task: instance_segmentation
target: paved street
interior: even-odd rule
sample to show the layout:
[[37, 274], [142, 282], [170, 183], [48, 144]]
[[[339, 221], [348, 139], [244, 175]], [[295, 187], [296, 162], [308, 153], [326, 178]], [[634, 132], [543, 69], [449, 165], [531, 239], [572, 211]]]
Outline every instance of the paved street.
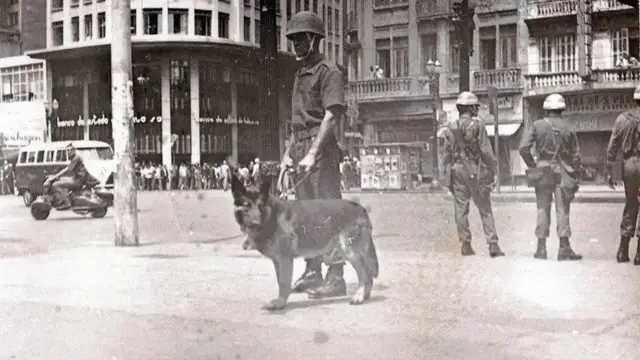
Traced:
[[[459, 258], [450, 201], [437, 194], [359, 194], [362, 203], [371, 207], [374, 233], [381, 261], [381, 275], [375, 286], [372, 302], [359, 307], [348, 306], [346, 300], [308, 301], [302, 294], [291, 297], [289, 310], [272, 315], [259, 307], [276, 294], [275, 274], [269, 261], [240, 248], [242, 238], [233, 219], [230, 193], [212, 192], [141, 193], [139, 197], [141, 248], [114, 248], [112, 213], [100, 221], [67, 213], [55, 213], [45, 222], [35, 222], [18, 197], [0, 197], [0, 359], [295, 359], [341, 359], [357, 357], [373, 359], [637, 359], [640, 349], [639, 267], [614, 263], [621, 204], [576, 204], [572, 210], [574, 245], [587, 259], [579, 264], [532, 260], [534, 245], [535, 205], [500, 201], [495, 209], [502, 245], [508, 257], [497, 259], [488, 258], [476, 209], [471, 213], [477, 257]], [[347, 267], [348, 291], [353, 291], [356, 275]], [[555, 255], [557, 238], [550, 239], [549, 252]], [[302, 270], [303, 261], [296, 262], [297, 274]]]

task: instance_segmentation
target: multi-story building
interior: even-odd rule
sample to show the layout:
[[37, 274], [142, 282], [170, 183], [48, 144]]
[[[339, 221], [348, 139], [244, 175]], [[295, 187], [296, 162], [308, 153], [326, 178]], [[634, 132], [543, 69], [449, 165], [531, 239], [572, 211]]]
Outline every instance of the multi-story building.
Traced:
[[[374, 0], [372, 7], [369, 1], [358, 0], [346, 5], [355, 12], [349, 15], [347, 48], [352, 100], [357, 104], [357, 114], [365, 144], [423, 141], [430, 145], [445, 117], [457, 117], [455, 100], [459, 92], [459, 48], [455, 25], [454, 0]], [[470, 60], [470, 88], [487, 105], [489, 85], [497, 88], [499, 108], [499, 132], [502, 140], [501, 163], [505, 174], [519, 173], [520, 161], [516, 148], [523, 118], [522, 107], [523, 79], [521, 69], [526, 62], [526, 55], [520, 43], [525, 26], [517, 1], [495, 0], [488, 6], [477, 0], [473, 41], [473, 54]], [[432, 177], [437, 167], [437, 146], [433, 146], [433, 160], [421, 163], [424, 177]], [[482, 116], [490, 136], [494, 136], [493, 118], [485, 107]], [[370, 79], [370, 68], [379, 66], [384, 70], [385, 79]]]
[[41, 48], [45, 46], [44, 37], [45, 11], [45, 7], [41, 0], [0, 0], [0, 58], [17, 56], [21, 55], [26, 51]]
[[[566, 115], [577, 129], [584, 164], [589, 168], [586, 174], [590, 176], [603, 170], [605, 151], [615, 119], [620, 112], [633, 106], [632, 96], [634, 88], [640, 81], [639, 50], [638, 18], [631, 7], [612, 0], [591, 0], [591, 9], [579, 0], [564, 0], [538, 1], [528, 0], [521, 5], [526, 9], [525, 16], [528, 33], [528, 60], [524, 108], [526, 119], [534, 120], [542, 115], [541, 105], [544, 97], [552, 93], [560, 93], [565, 96], [567, 103]], [[585, 34], [584, 52], [579, 47], [579, 34]], [[632, 58], [618, 63], [626, 54]], [[583, 22], [585, 32], [580, 31]], [[589, 61], [581, 62], [581, 58]]]
[[[264, 71], [259, 58], [261, 4], [259, 0], [131, 0], [131, 20], [135, 130], [137, 156], [140, 160], [164, 163], [218, 161], [231, 154], [242, 162], [259, 155], [265, 129], [261, 121], [259, 78]], [[111, 0], [46, 0], [46, 30], [43, 34], [47, 44], [42, 49], [29, 52], [30, 57], [47, 59], [47, 82], [49, 101], [59, 105], [53, 114], [52, 131], [54, 140], [86, 138], [111, 142], [111, 88], [110, 84]], [[278, 35], [280, 55], [280, 112], [282, 119], [288, 118], [293, 74], [297, 66], [291, 52], [292, 47], [285, 37], [286, 24], [292, 15], [303, 10], [312, 10], [324, 18], [326, 28], [322, 51], [340, 64], [343, 54], [343, 0], [279, 0]]]

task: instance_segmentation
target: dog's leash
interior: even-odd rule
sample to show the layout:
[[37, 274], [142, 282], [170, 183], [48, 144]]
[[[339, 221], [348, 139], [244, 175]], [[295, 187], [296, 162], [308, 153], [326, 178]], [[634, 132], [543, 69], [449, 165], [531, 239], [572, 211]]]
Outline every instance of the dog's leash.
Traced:
[[[279, 198], [284, 199], [288, 198], [302, 183], [308, 179], [310, 175], [314, 172], [312, 168], [311, 170], [305, 171], [305, 173], [292, 187], [287, 189], [287, 190], [282, 192], [279, 196]], [[299, 172], [290, 167], [282, 169], [279, 178], [279, 184], [284, 180], [284, 174], [287, 172], [296, 173]]]

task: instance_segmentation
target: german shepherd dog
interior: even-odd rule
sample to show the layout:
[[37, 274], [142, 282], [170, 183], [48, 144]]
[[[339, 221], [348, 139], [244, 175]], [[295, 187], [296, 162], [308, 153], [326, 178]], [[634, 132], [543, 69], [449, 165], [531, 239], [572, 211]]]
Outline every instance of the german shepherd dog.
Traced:
[[270, 184], [267, 180], [261, 184], [259, 189], [250, 186], [246, 188], [234, 174], [232, 180], [232, 191], [235, 208], [235, 218], [247, 238], [243, 245], [244, 250], [256, 249], [262, 254], [273, 261], [279, 288], [279, 297], [266, 304], [266, 310], [278, 310], [284, 308], [291, 292], [293, 265], [294, 259], [299, 257], [312, 258], [339, 249], [356, 271], [358, 279], [358, 288], [349, 303], [353, 305], [361, 304], [370, 298], [374, 278], [378, 277], [379, 269], [378, 258], [372, 238], [372, 225], [366, 209], [356, 202], [338, 199], [324, 200], [299, 200], [295, 201], [279, 199], [270, 194]]

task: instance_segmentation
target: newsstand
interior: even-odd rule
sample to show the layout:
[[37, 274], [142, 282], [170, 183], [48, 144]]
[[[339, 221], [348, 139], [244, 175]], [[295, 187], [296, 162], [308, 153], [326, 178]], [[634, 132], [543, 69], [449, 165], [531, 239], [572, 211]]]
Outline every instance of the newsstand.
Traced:
[[271, 182], [270, 193], [278, 197], [279, 194], [277, 188], [277, 184], [280, 172], [280, 161], [260, 161], [260, 170], [262, 181], [266, 181], [268, 178]]

